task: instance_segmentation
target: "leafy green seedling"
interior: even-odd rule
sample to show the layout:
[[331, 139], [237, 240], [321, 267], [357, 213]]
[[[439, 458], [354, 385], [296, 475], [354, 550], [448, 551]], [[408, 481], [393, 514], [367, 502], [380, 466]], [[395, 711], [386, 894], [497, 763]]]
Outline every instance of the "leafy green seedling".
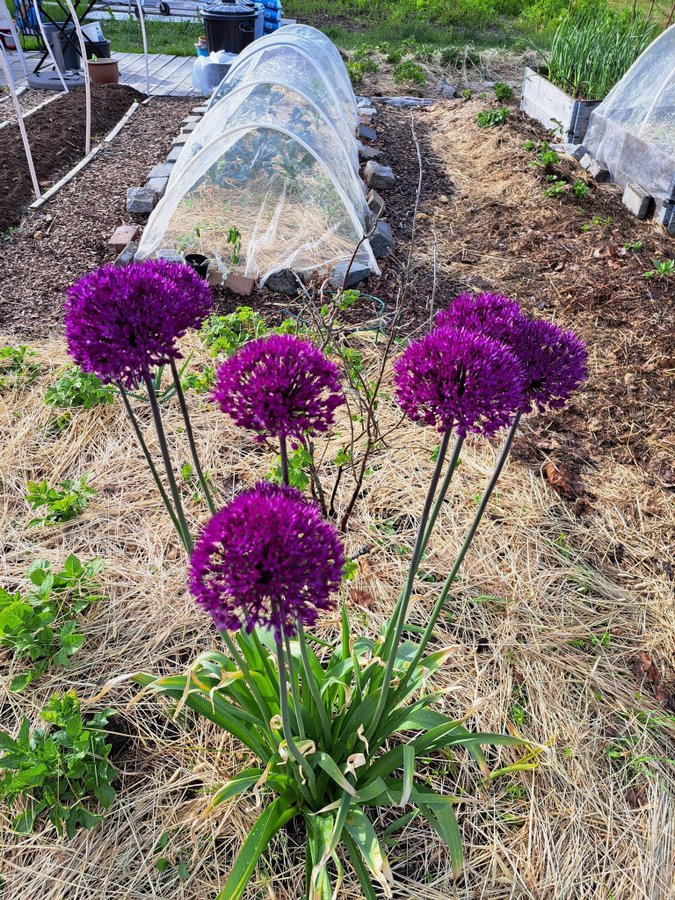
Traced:
[[497, 127], [505, 125], [509, 115], [509, 109], [505, 107], [497, 110], [486, 110], [477, 114], [476, 122], [478, 126], [482, 128]]
[[85, 373], [78, 367], [71, 367], [54, 383], [48, 387], [45, 393], [45, 402], [49, 405], [61, 408], [73, 408], [77, 407], [88, 409], [101, 405], [112, 404], [115, 399], [116, 390], [114, 386], [105, 384], [94, 373]]
[[623, 246], [625, 250], [633, 252], [640, 252], [644, 247], [643, 241], [637, 240], [638, 241], [625, 242]]
[[421, 66], [409, 59], [398, 64], [394, 70], [394, 80], [396, 84], [413, 83], [423, 87], [426, 81], [426, 75]]
[[72, 616], [85, 610], [88, 606], [101, 598], [100, 589], [95, 579], [103, 564], [101, 560], [95, 559], [83, 564], [76, 556], [72, 555], [65, 561], [63, 571], [53, 572], [50, 563], [42, 560], [36, 561], [27, 571], [30, 585], [25, 595], [20, 592], [10, 593], [0, 588], [0, 645], [11, 649], [17, 659], [29, 664], [29, 668], [12, 679], [10, 690], [21, 691], [50, 667], [65, 666], [83, 643], [85, 637], [77, 632], [77, 625]]
[[91, 809], [97, 804], [104, 809], [109, 808], [116, 796], [112, 783], [118, 774], [108, 759], [112, 745], [107, 742], [106, 726], [115, 711], [106, 709], [86, 718], [82, 716], [79, 700], [73, 690], [61, 696], [54, 696], [41, 713], [41, 717], [50, 727], [31, 730], [30, 719], [23, 718], [16, 739], [0, 730], [0, 795], [12, 808], [18, 799], [23, 801], [24, 809], [12, 819], [12, 828], [23, 835], [32, 832], [37, 818], [44, 813], [61, 835], [64, 831], [70, 839], [80, 827], [90, 830], [102, 819], [102, 814]]
[[675, 259], [669, 259], [660, 261], [656, 260], [652, 260], [654, 268], [644, 273], [644, 278], [651, 279], [651, 278], [660, 277], [662, 278], [667, 277], [675, 273]]
[[500, 102], [507, 102], [513, 98], [513, 89], [508, 85], [502, 82], [499, 82], [495, 84], [493, 89], [496, 97]]
[[[310, 479], [306, 470], [312, 465], [312, 459], [308, 451], [300, 445], [296, 450], [288, 455], [289, 482], [291, 486], [303, 491], [309, 486]], [[283, 483], [282, 478], [281, 457], [277, 457], [277, 462], [275, 467], [265, 476], [267, 480], [280, 485]]]
[[33, 510], [46, 506], [48, 511], [44, 516], [33, 518], [28, 527], [56, 525], [71, 520], [76, 517], [83, 511], [91, 497], [96, 495], [96, 490], [88, 485], [89, 476], [83, 475], [74, 480], [67, 479], [62, 481], [55, 487], [50, 487], [45, 479], [40, 482], [28, 481], [27, 486], [28, 492], [26, 498]]
[[0, 347], [0, 390], [10, 387], [17, 387], [21, 384], [31, 384], [40, 374], [41, 366], [33, 361], [37, 355], [35, 351], [31, 350], [25, 345], [7, 346]]
[[588, 197], [590, 190], [587, 184], [583, 181], [577, 178], [572, 185], [572, 191], [574, 195], [577, 199], [585, 199]]
[[238, 307], [234, 312], [224, 316], [212, 315], [205, 323], [200, 332], [200, 337], [203, 344], [210, 349], [212, 356], [231, 356], [241, 347], [249, 341], [268, 334], [268, 328], [259, 313], [247, 306]]

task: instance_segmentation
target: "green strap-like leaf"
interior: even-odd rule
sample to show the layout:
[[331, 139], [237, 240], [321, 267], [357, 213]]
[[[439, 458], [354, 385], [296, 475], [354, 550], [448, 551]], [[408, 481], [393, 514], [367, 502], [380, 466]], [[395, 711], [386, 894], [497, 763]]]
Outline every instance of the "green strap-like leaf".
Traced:
[[308, 900], [332, 900], [332, 887], [326, 864], [330, 854], [329, 846], [335, 823], [333, 816], [327, 814], [321, 815], [305, 814], [308, 838], [307, 850], [311, 864], [308, 875]]
[[313, 757], [326, 774], [345, 791], [353, 797], [356, 795], [356, 791], [352, 784], [347, 780], [346, 776], [342, 773], [334, 759], [327, 753], [319, 751]]
[[366, 865], [375, 881], [382, 887], [385, 897], [392, 897], [391, 886], [392, 881], [391, 872], [388, 861], [381, 847], [372, 824], [365, 814], [361, 809], [352, 807], [345, 821], [345, 828], [351, 838], [356, 845]]
[[458, 878], [461, 874], [463, 866], [462, 838], [453, 807], [452, 802], [446, 798], [439, 798], [448, 802], [433, 806], [433, 810], [428, 806], [419, 804], [420, 811], [446, 844], [450, 853], [454, 877]]
[[261, 814], [250, 831], [238, 855], [224, 889], [218, 895], [217, 900], [240, 900], [244, 893], [260, 857], [272, 838], [283, 826], [287, 822], [296, 815], [297, 809], [283, 798], [277, 798]]
[[243, 793], [253, 787], [260, 779], [264, 771], [259, 768], [250, 768], [243, 771], [225, 783], [214, 795], [208, 808], [208, 812], [212, 810], [222, 803], [227, 801]]
[[365, 866], [360, 852], [356, 845], [347, 832], [343, 832], [343, 841], [347, 850], [353, 868], [357, 876], [363, 892], [365, 900], [379, 900], [372, 885], [368, 871]]

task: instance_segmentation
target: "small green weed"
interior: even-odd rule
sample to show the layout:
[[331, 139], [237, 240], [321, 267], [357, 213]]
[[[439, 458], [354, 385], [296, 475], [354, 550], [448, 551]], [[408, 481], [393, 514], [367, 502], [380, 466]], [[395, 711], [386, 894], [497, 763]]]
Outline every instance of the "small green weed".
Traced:
[[262, 317], [250, 307], [243, 306], [237, 308], [234, 312], [224, 316], [212, 315], [203, 326], [200, 332], [201, 341], [211, 351], [211, 355], [215, 357], [220, 355], [231, 356], [241, 347], [249, 341], [266, 335], [269, 331]]
[[[309, 486], [310, 478], [307, 472], [312, 463], [312, 458], [308, 451], [300, 445], [296, 450], [288, 455], [289, 482], [291, 486], [303, 491]], [[281, 458], [277, 457], [275, 468], [266, 474], [266, 480], [279, 485], [283, 484], [282, 477]]]
[[45, 404], [61, 408], [83, 408], [88, 409], [101, 405], [114, 404], [116, 390], [114, 386], [105, 384], [94, 373], [85, 373], [78, 367], [71, 367], [55, 382], [48, 387], [45, 393]]
[[509, 115], [509, 109], [505, 107], [495, 110], [487, 110], [477, 113], [476, 122], [479, 127], [484, 128], [496, 127], [505, 125]]
[[644, 247], [643, 241], [637, 240], [639, 241], [625, 242], [623, 246], [625, 250], [633, 252], [640, 252]]
[[590, 232], [595, 227], [606, 227], [612, 224], [614, 219], [609, 215], [605, 217], [597, 215], [593, 215], [590, 222], [581, 226], [581, 230], [584, 232]]
[[31, 350], [25, 345], [7, 346], [0, 347], [0, 391], [8, 387], [17, 387], [22, 384], [30, 385], [40, 374], [41, 366], [33, 361], [37, 355], [35, 351]]
[[565, 194], [567, 186], [565, 181], [554, 176], [550, 176], [550, 185], [543, 190], [546, 197], [553, 198], [559, 198]]
[[411, 60], [407, 60], [397, 65], [394, 71], [394, 80], [396, 84], [413, 83], [420, 86], [424, 85], [426, 81], [426, 76], [424, 71], [421, 66]]
[[522, 147], [525, 151], [530, 152], [534, 151], [537, 145], [534, 141], [530, 140], [523, 141]]
[[184, 391], [191, 389], [200, 394], [207, 393], [212, 387], [215, 381], [215, 367], [211, 365], [207, 365], [197, 371], [187, 373], [181, 380], [181, 384]]
[[590, 192], [588, 185], [583, 181], [577, 178], [572, 185], [572, 192], [577, 199], [586, 199]]
[[46, 671], [50, 665], [54, 667], [67, 665], [70, 658], [82, 645], [85, 637], [76, 631], [77, 625], [72, 616], [83, 611], [101, 598], [100, 588], [95, 579], [104, 564], [98, 558], [82, 564], [76, 556], [72, 555], [65, 561], [63, 571], [53, 572], [49, 561], [39, 560], [32, 564], [26, 573], [31, 585], [24, 595], [19, 591], [11, 594], [0, 588], [0, 645], [11, 649], [17, 659], [30, 663], [28, 670], [14, 677], [10, 685], [11, 690], [20, 691]]
[[89, 476], [83, 475], [74, 480], [67, 479], [61, 482], [55, 487], [50, 487], [45, 479], [41, 482], [28, 481], [27, 486], [28, 492], [26, 498], [33, 510], [46, 506], [48, 511], [44, 516], [35, 518], [31, 520], [28, 527], [55, 525], [73, 519], [83, 511], [91, 497], [96, 495], [96, 490], [88, 485]]
[[670, 259], [661, 261], [655, 260], [651, 260], [654, 268], [645, 272], [643, 278], [650, 279], [657, 277], [665, 278], [671, 275], [675, 274], [675, 259]]
[[499, 82], [495, 84], [493, 89], [496, 99], [502, 102], [507, 102], [513, 98], [514, 91], [509, 85]]
[[61, 696], [54, 696], [41, 713], [41, 717], [50, 727], [32, 730], [30, 720], [23, 717], [16, 739], [0, 730], [0, 797], [5, 798], [11, 808], [20, 797], [26, 808], [11, 820], [13, 829], [23, 835], [32, 832], [37, 818], [44, 812], [60, 834], [65, 832], [70, 839], [81, 826], [90, 831], [102, 818], [102, 813], [92, 811], [92, 805], [98, 802], [103, 809], [109, 808], [117, 795], [112, 785], [117, 773], [108, 759], [112, 745], [106, 742], [106, 726], [115, 711], [106, 709], [86, 718], [82, 716], [79, 700], [73, 690]]
[[465, 100], [469, 100], [471, 99], [473, 95], [471, 90], [467, 88], [462, 91], [462, 96]]

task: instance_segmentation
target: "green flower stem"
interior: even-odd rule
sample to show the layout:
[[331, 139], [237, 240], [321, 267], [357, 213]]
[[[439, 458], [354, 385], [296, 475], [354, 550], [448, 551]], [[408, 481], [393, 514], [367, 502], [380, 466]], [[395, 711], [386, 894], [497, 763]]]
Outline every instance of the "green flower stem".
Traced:
[[191, 422], [187, 405], [181, 383], [180, 376], [174, 359], [172, 357], [171, 364], [171, 370], [174, 384], [185, 426], [191, 453], [197, 476], [212, 515], [216, 513], [216, 508], [209, 489], [207, 480], [202, 469], [198, 454]]
[[[380, 657], [388, 660], [383, 679], [379, 701], [372, 721], [369, 728], [369, 736], [375, 733], [385, 707], [393, 674], [397, 651], [401, 638], [416, 574], [420, 561], [423, 542], [432, 505], [447, 453], [451, 433], [449, 429], [443, 435], [420, 521], [405, 588], [400, 598], [389, 626]], [[389, 640], [393, 632], [393, 640]]]
[[398, 644], [405, 620], [408, 605], [421, 557], [421, 552], [434, 497], [447, 452], [451, 432], [447, 431], [443, 436], [435, 466], [422, 513], [405, 585], [399, 597], [388, 626], [384, 644], [379, 655], [383, 659], [389, 659], [395, 656], [395, 651], [391, 651]]
[[497, 463], [483, 494], [475, 516], [454, 565], [447, 578], [437, 601], [433, 609], [415, 656], [401, 681], [396, 693], [397, 698], [404, 697], [407, 685], [425, 651], [453, 583], [470, 547], [495, 487], [506, 462], [522, 415], [518, 412], [511, 427]]
[[[279, 674], [279, 691], [282, 726], [288, 750], [293, 759], [306, 775], [310, 790], [314, 794], [316, 787], [315, 776], [311, 766], [307, 760], [300, 752], [295, 743], [290, 725], [290, 720], [287, 693], [286, 668], [282, 641], [276, 641], [276, 648], [277, 662]], [[314, 799], [318, 802], [320, 798], [314, 795]]]
[[191, 554], [193, 547], [193, 542], [186, 519], [180, 494], [174, 474], [160, 410], [152, 379], [146, 375], [144, 380], [149, 399], [156, 431], [158, 438], [163, 462], [170, 488], [176, 515], [180, 524], [183, 537], [183, 541], [187, 551]]
[[272, 713], [268, 705], [257, 686], [245, 659], [238, 649], [227, 630], [221, 629], [221, 634], [235, 663], [241, 671], [248, 687], [259, 706], [266, 722], [269, 724], [272, 717]]
[[282, 481], [283, 485], [288, 486], [289, 484], [289, 472], [288, 457], [286, 436], [280, 435], [279, 439], [280, 451], [280, 457], [282, 476]]
[[117, 387], [124, 403], [125, 408], [146, 461], [166, 509], [178, 534], [183, 542], [183, 535], [180, 524], [163, 485], [144, 438], [138, 421], [131, 406], [127, 393], [121, 384], [118, 382]]
[[424, 554], [444, 502], [452, 479], [457, 467], [461, 451], [464, 441], [463, 437], [458, 436], [447, 468], [446, 473], [430, 516], [426, 531], [423, 540], [420, 555], [420, 563]]
[[289, 670], [289, 679], [294, 708], [295, 718], [300, 739], [304, 741], [305, 737], [304, 726], [298, 691], [298, 681], [296, 676], [294, 663], [290, 645], [290, 641], [287, 634], [284, 634], [284, 640]]
[[298, 621], [296, 625], [298, 637], [303, 663], [304, 673], [310, 693], [317, 708], [318, 713], [323, 731], [327, 749], [330, 745], [331, 731], [327, 712], [312, 670], [308, 653], [304, 631], [302, 624]]

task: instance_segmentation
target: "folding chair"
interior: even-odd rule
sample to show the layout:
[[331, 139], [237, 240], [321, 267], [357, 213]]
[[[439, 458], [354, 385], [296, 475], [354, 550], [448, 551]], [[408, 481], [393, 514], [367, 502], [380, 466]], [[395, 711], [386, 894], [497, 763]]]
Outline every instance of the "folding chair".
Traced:
[[[14, 0], [15, 16], [18, 29], [23, 36], [35, 37], [42, 52], [40, 59], [34, 70], [34, 75], [38, 74], [51, 54], [44, 44], [32, 0]], [[59, 0], [53, 0], [63, 14], [62, 21], [55, 20], [43, 7], [42, 0], [38, 0], [38, 6], [43, 23], [52, 26], [56, 33], [55, 38], [56, 47], [64, 46], [64, 42], [72, 47], [79, 57], [80, 47], [74, 30], [68, 31], [69, 27], [72, 23], [72, 17], [66, 5]], [[83, 22], [97, 0], [90, 0], [84, 12], [79, 18]], [[85, 49], [94, 44], [85, 36]]]
[[27, 75], [28, 71], [25, 57], [15, 25], [4, 2], [0, 2], [0, 31], [10, 35], [15, 47], [25, 74]]

